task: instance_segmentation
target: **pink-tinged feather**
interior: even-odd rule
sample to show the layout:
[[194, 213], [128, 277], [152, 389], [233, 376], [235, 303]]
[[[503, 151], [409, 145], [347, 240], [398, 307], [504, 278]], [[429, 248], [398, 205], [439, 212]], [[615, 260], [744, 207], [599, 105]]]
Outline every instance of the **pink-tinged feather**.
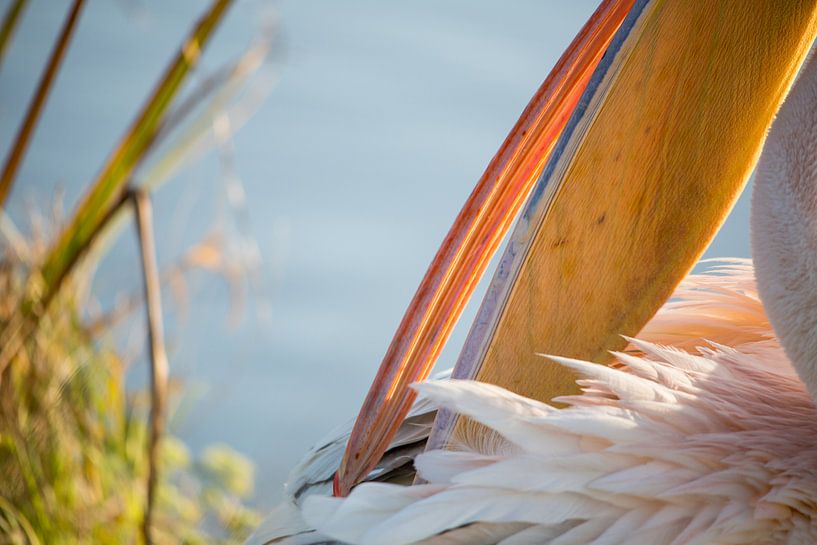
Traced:
[[[308, 502], [305, 517], [323, 533], [364, 545], [411, 543], [420, 540], [436, 545], [435, 535], [474, 523], [524, 524], [503, 538], [505, 544], [593, 544], [808, 543], [817, 539], [817, 527], [811, 523], [817, 488], [817, 409], [786, 358], [761, 311], [748, 262], [734, 262], [716, 274], [691, 276], [673, 299], [610, 368], [558, 357], [552, 360], [575, 371], [584, 393], [564, 398], [570, 407], [559, 410], [486, 384], [464, 381], [436, 381], [416, 385], [421, 397], [436, 406], [447, 406], [492, 428], [499, 436], [485, 451], [432, 451], [416, 461], [422, 476], [433, 484], [417, 487], [362, 484], [344, 501], [342, 507], [325, 513]], [[694, 341], [675, 342], [653, 323], [666, 324], [671, 319], [707, 334]], [[734, 323], [751, 331], [739, 335]], [[718, 296], [713, 300], [703, 296], [712, 290]]]

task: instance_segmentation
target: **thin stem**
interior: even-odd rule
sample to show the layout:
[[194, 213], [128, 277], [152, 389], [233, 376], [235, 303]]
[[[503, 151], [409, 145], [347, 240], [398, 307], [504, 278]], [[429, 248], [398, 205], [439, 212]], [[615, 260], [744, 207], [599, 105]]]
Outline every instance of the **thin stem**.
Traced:
[[[30, 142], [44, 105], [68, 46], [76, 26], [77, 21], [85, 0], [75, 0], [67, 16], [41, 77], [34, 95], [29, 105], [22, 124], [19, 129], [12, 146], [6, 158], [0, 177], [0, 208], [4, 204], [17, 174]], [[0, 33], [0, 47], [4, 47], [4, 42], [8, 37]], [[3, 32], [7, 31], [4, 24]]]
[[143, 274], [150, 359], [150, 376], [151, 400], [148, 444], [147, 442], [148, 468], [146, 503], [142, 527], [144, 541], [146, 545], [153, 543], [151, 536], [152, 517], [154, 509], [159, 470], [158, 449], [161, 438], [164, 433], [168, 377], [168, 362], [164, 345], [160, 285], [153, 232], [151, 203], [149, 195], [143, 191], [137, 190], [132, 193], [135, 211]]

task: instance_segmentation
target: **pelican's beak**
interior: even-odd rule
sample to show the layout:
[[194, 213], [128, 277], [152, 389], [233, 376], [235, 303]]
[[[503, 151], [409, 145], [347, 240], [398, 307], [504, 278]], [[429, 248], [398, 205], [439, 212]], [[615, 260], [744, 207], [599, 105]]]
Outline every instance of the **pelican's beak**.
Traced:
[[[409, 384], [426, 377], [490, 258], [525, 200], [531, 194], [454, 371], [456, 377], [492, 382], [541, 401], [574, 391], [573, 378], [559, 368], [542, 364], [534, 354], [543, 352], [605, 362], [609, 350], [624, 348], [621, 335], [636, 335], [703, 253], [744, 186], [760, 152], [764, 135], [817, 34], [817, 0], [756, 0], [752, 2], [632, 0], [608, 0], [599, 7], [541, 87], [480, 180], [433, 261], [394, 338], [361, 411], [335, 479], [335, 495], [344, 495], [372, 470], [413, 402]], [[431, 444], [439, 447], [464, 428], [454, 418], [438, 418]]]
[[529, 103], [472, 192], [437, 253], [407, 310], [387, 352], [355, 424], [341, 465], [335, 477], [335, 495], [345, 495], [374, 468], [415, 398], [408, 385], [426, 378], [490, 260], [541, 172], [557, 140], [611, 40], [634, 0], [605, 0], [582, 29]]

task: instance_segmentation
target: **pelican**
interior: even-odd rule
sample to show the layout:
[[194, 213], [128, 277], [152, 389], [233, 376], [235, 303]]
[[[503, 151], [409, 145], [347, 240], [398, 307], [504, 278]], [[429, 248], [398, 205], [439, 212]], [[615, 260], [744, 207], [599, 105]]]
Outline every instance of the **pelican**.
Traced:
[[[817, 2], [811, 0], [728, 2], [717, 0], [606, 0], [599, 6], [532, 100], [465, 205], [412, 301], [352, 430], [336, 433], [313, 449], [291, 475], [286, 498], [250, 540], [255, 544], [351, 543], [364, 545], [543, 544], [817, 544], [817, 60], [808, 57], [817, 32]], [[754, 262], [730, 259], [702, 274], [689, 274], [754, 170], [751, 228]], [[452, 375], [424, 381], [461, 308], [516, 215], [517, 222]]]

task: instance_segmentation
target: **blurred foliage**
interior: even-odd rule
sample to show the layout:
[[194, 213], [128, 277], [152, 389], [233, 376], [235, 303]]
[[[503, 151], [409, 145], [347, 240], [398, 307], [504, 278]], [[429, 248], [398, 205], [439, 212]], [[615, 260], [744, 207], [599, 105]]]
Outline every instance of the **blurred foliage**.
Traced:
[[[180, 103], [179, 92], [231, 0], [213, 0], [174, 56], [136, 117], [56, 237], [23, 236], [0, 209], [0, 545], [122, 544], [143, 543], [148, 537], [152, 544], [238, 544], [260, 520], [245, 502], [253, 493], [253, 468], [249, 461], [225, 445], [213, 445], [194, 457], [180, 439], [165, 435], [160, 442], [157, 491], [150, 532], [143, 532], [147, 499], [150, 392], [125, 389], [126, 364], [110, 337], [108, 327], [118, 316], [87, 323], [87, 312], [94, 259], [109, 249], [117, 230], [129, 216], [128, 196], [136, 177], [143, 187], [154, 187], [204, 146], [215, 119], [231, 119], [230, 103], [265, 58], [271, 41], [263, 39], [195, 88]], [[191, 266], [221, 271], [217, 245], [205, 243], [198, 246], [162, 279], [178, 289], [178, 275]], [[1, 49], [5, 50], [18, 14], [7, 10]], [[151, 160], [161, 166], [157, 173], [139, 176], [138, 167]], [[141, 298], [129, 298], [123, 313], [130, 313], [142, 304]], [[234, 120], [239, 126], [246, 109]], [[13, 9], [22, 9], [23, 2], [15, 2]]]
[[[74, 276], [72, 290], [62, 290], [0, 382], [0, 544], [134, 544], [144, 514], [146, 477], [146, 419], [148, 396], [143, 392], [128, 392], [125, 388], [125, 365], [105, 337], [92, 334], [82, 321], [86, 290], [81, 281], [90, 275], [80, 268]], [[179, 439], [165, 436], [161, 445], [160, 478], [153, 533], [155, 544], [239, 543], [258, 522], [257, 514], [241, 503], [252, 493], [253, 469], [249, 461], [225, 446], [211, 446], [195, 459]], [[0, 259], [0, 332], [13, 322], [35, 271], [8, 250]]]

